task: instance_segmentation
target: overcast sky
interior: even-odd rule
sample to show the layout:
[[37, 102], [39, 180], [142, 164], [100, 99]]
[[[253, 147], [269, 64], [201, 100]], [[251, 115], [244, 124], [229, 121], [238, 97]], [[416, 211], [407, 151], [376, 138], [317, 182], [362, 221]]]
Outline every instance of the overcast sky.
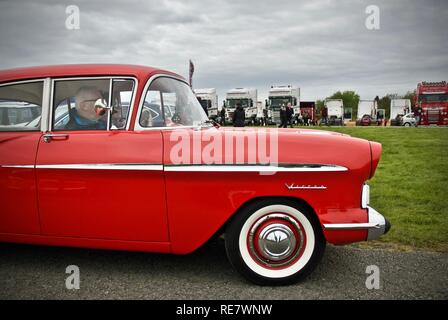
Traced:
[[[356, 90], [364, 100], [390, 93], [402, 94], [415, 88], [418, 82], [448, 80], [448, 1], [392, 1], [362, 0], [315, 1], [286, 0], [266, 1], [259, 0], [233, 1], [175, 1], [113, 1], [109, 0], [85, 1], [42, 1], [0, 0], [0, 69], [37, 65], [76, 63], [127, 63], [148, 65], [167, 69], [188, 77], [188, 60], [192, 59], [195, 65], [194, 88], [217, 87], [221, 102], [226, 90], [236, 87], [253, 87], [258, 89], [259, 100], [265, 99], [270, 84], [294, 84], [301, 88], [302, 100], [322, 99], [338, 90]], [[66, 8], [70, 5], [78, 5], [80, 12], [80, 30], [66, 29]], [[380, 30], [369, 30], [364, 23], [369, 15], [365, 12], [368, 5], [376, 5], [380, 10]]]

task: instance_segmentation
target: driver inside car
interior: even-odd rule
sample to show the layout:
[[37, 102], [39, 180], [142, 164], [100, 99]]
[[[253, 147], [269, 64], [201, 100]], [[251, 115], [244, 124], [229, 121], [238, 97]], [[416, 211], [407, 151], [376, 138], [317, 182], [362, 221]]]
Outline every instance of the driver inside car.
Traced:
[[78, 90], [75, 96], [75, 101], [76, 105], [75, 108], [70, 110], [70, 120], [64, 128], [68, 130], [104, 130], [108, 127], [104, 117], [108, 108], [107, 103], [103, 98], [99, 89], [92, 86], [84, 86]]

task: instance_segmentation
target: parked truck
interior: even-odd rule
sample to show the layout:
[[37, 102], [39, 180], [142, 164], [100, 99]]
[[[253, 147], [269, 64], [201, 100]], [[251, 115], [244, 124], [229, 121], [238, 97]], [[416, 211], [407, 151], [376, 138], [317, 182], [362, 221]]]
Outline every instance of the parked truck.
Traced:
[[221, 108], [219, 108], [218, 103], [218, 96], [215, 88], [203, 88], [201, 89], [195, 89], [194, 91], [197, 98], [200, 98], [200, 102], [202, 106], [208, 110], [208, 114], [209, 118], [215, 120], [218, 118]]
[[270, 122], [274, 124], [280, 124], [280, 109], [283, 103], [286, 106], [289, 102], [292, 105], [294, 112], [293, 118], [296, 118], [300, 112], [300, 88], [292, 85], [271, 85], [270, 89], [268, 93], [268, 98], [266, 101], [266, 108], [268, 108], [270, 116]]
[[343, 125], [344, 110], [343, 101], [342, 99], [326, 99], [325, 102], [325, 107], [327, 110], [327, 114], [328, 118], [327, 121], [327, 125]]
[[313, 101], [300, 101], [300, 113], [302, 117], [302, 121], [304, 121], [307, 115], [308, 117], [308, 124], [312, 124], [314, 125], [316, 121], [316, 116], [315, 111], [316, 113], [315, 102]]
[[411, 111], [411, 100], [409, 99], [400, 99], [394, 98], [396, 99], [391, 99], [390, 108], [390, 112], [391, 126], [398, 126], [402, 124], [401, 120], [403, 116], [410, 113]]
[[245, 111], [246, 123], [255, 123], [258, 111], [257, 108], [257, 89], [247, 88], [235, 88], [227, 91], [226, 95], [226, 99], [224, 102], [224, 106], [226, 109], [226, 122], [232, 123], [233, 115], [237, 104], [240, 103]]
[[358, 104], [358, 108], [356, 124], [358, 126], [366, 126], [375, 125], [379, 126], [384, 124], [385, 118], [385, 109], [378, 109], [377, 101], [373, 100], [360, 100]]
[[416, 94], [416, 101], [415, 106], [417, 110], [421, 109], [421, 118], [419, 124], [426, 125], [448, 125], [448, 85], [446, 81], [439, 82], [423, 82], [418, 84]]

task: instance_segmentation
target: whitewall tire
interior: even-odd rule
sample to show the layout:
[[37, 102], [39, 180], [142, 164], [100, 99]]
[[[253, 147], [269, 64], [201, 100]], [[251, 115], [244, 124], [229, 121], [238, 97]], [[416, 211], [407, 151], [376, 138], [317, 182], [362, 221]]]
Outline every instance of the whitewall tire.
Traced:
[[307, 206], [290, 199], [273, 198], [259, 200], [241, 209], [230, 222], [226, 231], [226, 250], [230, 261], [237, 271], [251, 281], [263, 285], [281, 285], [293, 283], [301, 279], [312, 271], [322, 256], [325, 248], [325, 241], [319, 221], [315, 215]]

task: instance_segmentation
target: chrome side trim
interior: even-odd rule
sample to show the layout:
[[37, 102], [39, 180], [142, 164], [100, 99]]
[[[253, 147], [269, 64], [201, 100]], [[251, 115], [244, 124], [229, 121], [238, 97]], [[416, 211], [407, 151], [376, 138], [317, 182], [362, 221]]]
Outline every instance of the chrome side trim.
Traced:
[[130, 170], [153, 171], [163, 171], [163, 165], [159, 164], [51, 164], [47, 165], [36, 165], [36, 169], [64, 169], [85, 170]]
[[324, 224], [324, 228], [330, 230], [352, 230], [363, 229], [380, 228], [380, 225], [376, 223], [345, 223], [343, 224]]
[[0, 168], [22, 168], [31, 169], [29, 168], [33, 169], [34, 167], [34, 165], [0, 165]]
[[272, 165], [252, 165], [248, 164], [240, 165], [236, 164], [226, 165], [207, 165], [193, 164], [191, 165], [166, 165], [164, 168], [165, 171], [174, 172], [328, 172], [349, 171], [346, 167], [331, 165], [318, 165], [304, 164], [284, 165], [280, 164], [276, 166]]
[[333, 224], [324, 224], [324, 228], [328, 230], [352, 230], [367, 229], [368, 231], [367, 241], [377, 239], [384, 234], [389, 230], [390, 226], [383, 215], [382, 215], [377, 211], [371, 207], [367, 206], [368, 214], [368, 223], [355, 223]]

